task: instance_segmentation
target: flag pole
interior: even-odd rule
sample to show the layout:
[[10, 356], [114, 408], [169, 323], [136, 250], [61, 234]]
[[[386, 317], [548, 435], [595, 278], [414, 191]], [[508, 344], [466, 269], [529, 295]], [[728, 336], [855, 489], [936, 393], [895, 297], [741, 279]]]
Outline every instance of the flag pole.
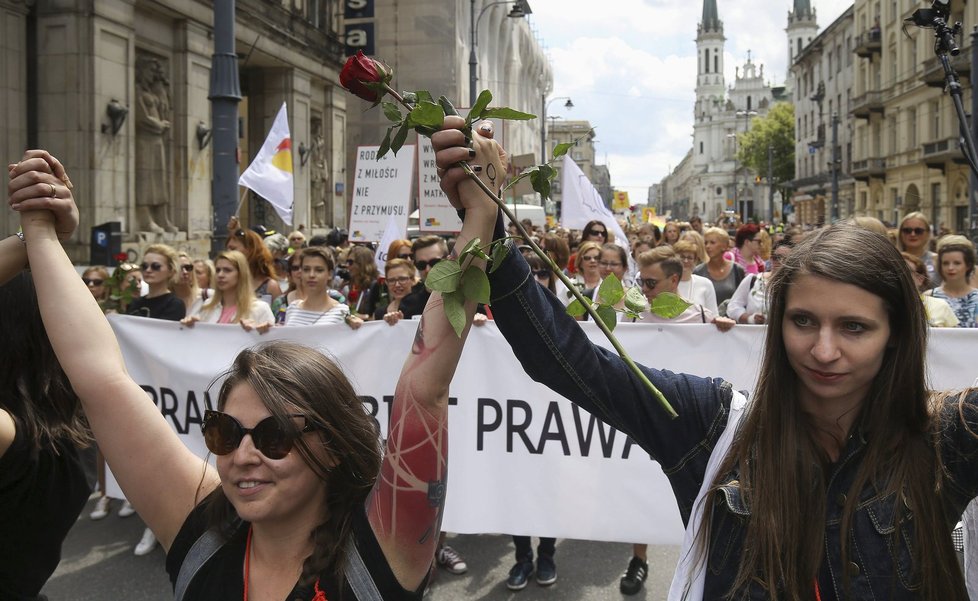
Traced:
[[239, 216], [240, 212], [240, 207], [241, 207], [248, 192], [248, 188], [245, 187], [242, 192], [239, 199], [237, 206], [233, 215]]

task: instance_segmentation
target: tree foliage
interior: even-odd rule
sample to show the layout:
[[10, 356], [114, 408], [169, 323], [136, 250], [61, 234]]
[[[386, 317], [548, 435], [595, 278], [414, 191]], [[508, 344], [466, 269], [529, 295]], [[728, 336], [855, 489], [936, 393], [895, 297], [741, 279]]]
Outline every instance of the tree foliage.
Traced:
[[791, 181], [795, 176], [794, 164], [795, 152], [795, 127], [794, 106], [787, 102], [778, 102], [763, 117], [755, 118], [749, 131], [738, 135], [737, 159], [740, 164], [748, 168], [761, 178], [768, 178], [768, 147], [772, 147], [772, 159], [771, 170], [775, 185]]

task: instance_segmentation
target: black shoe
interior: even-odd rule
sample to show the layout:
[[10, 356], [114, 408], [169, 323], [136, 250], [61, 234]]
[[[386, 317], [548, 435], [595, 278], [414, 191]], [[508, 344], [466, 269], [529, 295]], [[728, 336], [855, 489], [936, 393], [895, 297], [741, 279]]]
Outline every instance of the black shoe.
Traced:
[[529, 578], [534, 574], [534, 566], [532, 559], [528, 561], [518, 561], [511, 569], [506, 583], [509, 590], [518, 591], [524, 589], [527, 585]]
[[648, 575], [648, 563], [637, 557], [633, 556], [624, 575], [620, 581], [620, 592], [625, 595], [634, 595], [640, 591]]
[[549, 586], [555, 583], [557, 579], [557, 572], [555, 563], [553, 557], [546, 555], [540, 555], [537, 560], [536, 567], [536, 581], [541, 586]]

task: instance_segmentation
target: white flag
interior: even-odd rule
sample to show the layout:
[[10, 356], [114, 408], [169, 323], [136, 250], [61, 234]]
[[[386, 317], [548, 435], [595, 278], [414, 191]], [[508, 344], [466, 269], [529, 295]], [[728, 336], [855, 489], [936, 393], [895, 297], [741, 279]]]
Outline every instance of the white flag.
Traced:
[[390, 244], [395, 240], [404, 239], [405, 235], [400, 228], [393, 214], [389, 218], [386, 228], [377, 247], [375, 254], [375, 263], [380, 274], [384, 274], [386, 262], [389, 259], [387, 255]]
[[291, 138], [288, 122], [286, 105], [283, 101], [282, 106], [274, 121], [269, 134], [255, 158], [239, 179], [239, 185], [251, 189], [269, 202], [286, 225], [292, 225], [294, 191], [293, 162], [291, 150]]
[[630, 251], [627, 237], [613, 214], [605, 205], [596, 189], [576, 163], [568, 155], [564, 155], [562, 164], [561, 185], [562, 198], [561, 211], [561, 224], [567, 228], [583, 230], [588, 222], [594, 220], [599, 220], [616, 235], [614, 243]]

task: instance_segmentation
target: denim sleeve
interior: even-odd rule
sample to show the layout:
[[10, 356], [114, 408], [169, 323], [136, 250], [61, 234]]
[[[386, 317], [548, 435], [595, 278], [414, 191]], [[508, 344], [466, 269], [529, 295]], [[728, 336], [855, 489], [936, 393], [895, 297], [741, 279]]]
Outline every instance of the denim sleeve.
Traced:
[[947, 497], [950, 504], [949, 511], [953, 514], [955, 522], [970, 501], [978, 495], [978, 389], [973, 388], [966, 392], [950, 395], [940, 407], [940, 433], [938, 442], [944, 469]]
[[[528, 375], [629, 436], [655, 459], [677, 487], [698, 489], [709, 455], [725, 425], [732, 393], [732, 387], [724, 381], [640, 367], [680, 415], [672, 420], [617, 354], [593, 344], [557, 298], [535, 282], [522, 255], [513, 247], [495, 272], [491, 273], [492, 307], [495, 322]], [[681, 508], [685, 504], [677, 489]]]

